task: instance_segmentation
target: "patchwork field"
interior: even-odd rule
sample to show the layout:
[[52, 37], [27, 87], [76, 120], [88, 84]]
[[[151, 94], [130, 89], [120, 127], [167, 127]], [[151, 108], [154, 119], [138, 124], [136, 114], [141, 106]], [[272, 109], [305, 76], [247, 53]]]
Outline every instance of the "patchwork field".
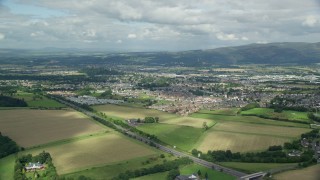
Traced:
[[94, 109], [101, 112], [105, 113], [107, 116], [114, 117], [118, 117], [123, 119], [140, 118], [142, 119], [146, 117], [146, 116], [159, 117], [160, 119], [160, 121], [164, 121], [170, 119], [179, 117], [177, 115], [164, 112], [152, 109], [141, 108], [135, 107], [123, 106], [107, 104], [108, 105], [105, 105], [93, 106]]
[[269, 118], [274, 118], [285, 119], [295, 121], [311, 122], [310, 121], [307, 115], [307, 112], [290, 111], [286, 110], [280, 113], [274, 112], [274, 110], [269, 108], [255, 108], [246, 111], [242, 111], [241, 114], [244, 115], [252, 115], [263, 116]]
[[28, 153], [37, 154], [44, 150], [50, 153], [53, 159], [53, 162], [56, 167], [59, 174], [63, 174], [78, 171], [97, 166], [102, 166], [108, 164], [131, 159], [139, 157], [143, 157], [151, 155], [158, 153], [146, 145], [136, 142], [130, 140], [119, 134], [111, 133], [106, 133], [108, 134], [94, 136], [76, 141], [73, 141], [69, 143], [63, 143], [59, 145], [38, 148], [23, 153]]
[[94, 121], [90, 120], [90, 118], [78, 112], [70, 110], [39, 110], [19, 109], [14, 110], [0, 110], [0, 130], [3, 134], [8, 136], [18, 143], [21, 147], [30, 147], [59, 140], [87, 134], [96, 133], [103, 131], [108, 130], [108, 128], [98, 124]]
[[195, 144], [203, 133], [203, 129], [186, 126], [182, 126], [166, 124], [157, 123], [155, 124], [148, 124], [141, 126], [136, 127], [140, 130], [141, 130], [150, 134], [156, 135], [160, 140], [178, 148], [187, 151], [191, 151]]
[[310, 167], [298, 170], [288, 171], [283, 173], [277, 174], [274, 177], [274, 179], [279, 180], [291, 180], [295, 179], [308, 180], [319, 180], [320, 178], [320, 166], [319, 164]]

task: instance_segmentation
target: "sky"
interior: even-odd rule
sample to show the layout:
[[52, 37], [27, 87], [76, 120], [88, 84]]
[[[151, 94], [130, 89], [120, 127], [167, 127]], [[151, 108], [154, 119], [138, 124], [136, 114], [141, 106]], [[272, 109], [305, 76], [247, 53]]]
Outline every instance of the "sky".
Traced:
[[173, 51], [199, 49], [209, 49], [228, 46], [235, 46], [254, 43], [289, 42], [320, 42], [320, 0], [0, 0], [0, 48], [38, 49], [51, 47], [58, 48], [68, 48], [93, 49], [115, 51]]

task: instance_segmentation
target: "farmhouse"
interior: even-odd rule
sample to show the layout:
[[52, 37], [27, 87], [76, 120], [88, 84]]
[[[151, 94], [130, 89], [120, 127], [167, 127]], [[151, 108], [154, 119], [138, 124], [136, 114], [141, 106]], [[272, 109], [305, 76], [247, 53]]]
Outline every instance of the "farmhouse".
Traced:
[[300, 151], [294, 150], [292, 151], [288, 154], [288, 156], [293, 157], [300, 157], [301, 153]]
[[44, 165], [38, 162], [39, 163], [29, 163], [26, 167], [25, 165], [25, 170], [28, 171], [32, 171], [44, 169]]

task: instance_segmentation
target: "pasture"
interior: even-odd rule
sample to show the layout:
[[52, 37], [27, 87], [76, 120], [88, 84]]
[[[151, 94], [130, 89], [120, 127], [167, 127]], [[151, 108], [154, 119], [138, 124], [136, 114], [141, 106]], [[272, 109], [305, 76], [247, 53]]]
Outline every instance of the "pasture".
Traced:
[[169, 172], [168, 171], [166, 172], [157, 173], [153, 174], [147, 175], [132, 179], [133, 180], [166, 180], [167, 176]]
[[202, 110], [198, 111], [198, 113], [207, 114], [225, 115], [229, 115], [231, 116], [232, 114], [233, 116], [238, 114], [237, 113], [239, 109], [240, 108], [222, 108], [222, 109], [206, 110]]
[[19, 146], [26, 147], [30, 147], [42, 144], [60, 140], [88, 134], [96, 133], [108, 130], [109, 129], [99, 124], [92, 120], [88, 117], [78, 112], [70, 110], [41, 110], [19, 109], [13, 110], [0, 110], [0, 130], [3, 134], [8, 136], [14, 140]]
[[178, 117], [180, 118], [175, 118], [161, 121], [161, 123], [172, 124], [184, 126], [189, 126], [197, 128], [202, 128], [203, 126], [204, 121], [209, 128], [215, 124], [215, 121], [207, 119], [198, 118], [188, 117]]
[[295, 179], [308, 180], [319, 180], [320, 178], [320, 166], [319, 164], [317, 165], [313, 165], [313, 166], [302, 169], [295, 170], [283, 172], [284, 173], [276, 174], [274, 177], [274, 179], [281, 180], [291, 180]]
[[16, 155], [10, 155], [1, 159], [0, 160], [0, 180], [13, 180], [14, 172], [15, 156]]
[[261, 118], [254, 116], [243, 116], [239, 115], [233, 116], [216, 114], [206, 113], [195, 113], [191, 115], [191, 117], [207, 119], [210, 119], [215, 121], [218, 122], [232, 121], [237, 122], [249, 123], [265, 125], [285, 126], [290, 127], [300, 127], [307, 128], [310, 126], [306, 124], [304, 124], [291, 122], [279, 121]]
[[176, 146], [179, 149], [186, 151], [191, 151], [195, 144], [203, 133], [203, 129], [186, 126], [173, 125], [169, 124], [153, 123], [155, 124], [147, 124], [140, 126], [137, 127], [138, 129], [147, 133], [155, 135], [162, 141], [172, 146]]
[[[32, 93], [20, 92], [19, 92], [15, 94], [14, 97], [25, 100], [29, 108], [30, 107], [38, 107], [55, 108], [66, 107], [65, 105], [58, 102], [54, 100], [48, 98], [44, 96], [38, 95], [37, 96]], [[37, 98], [34, 98], [35, 97]]]
[[297, 165], [296, 163], [252, 163], [234, 162], [222, 162], [218, 164], [228, 167], [242, 171], [249, 173], [253, 173], [262, 171], [266, 171], [271, 169], [284, 168], [290, 166], [290, 167], [294, 166], [298, 166]]
[[143, 119], [147, 116], [158, 117], [160, 118], [160, 121], [164, 121], [170, 119], [179, 117], [177, 115], [168, 113], [166, 112], [156, 110], [129, 106], [125, 106], [106, 104], [108, 105], [103, 105], [93, 106], [94, 109], [105, 114], [110, 117], [116, 117], [124, 119], [128, 119], [137, 118]]
[[241, 114], [244, 115], [252, 115], [261, 116], [272, 119], [281, 119], [295, 121], [310, 122], [310, 121], [307, 115], [307, 112], [303, 112], [287, 110], [283, 110], [281, 113], [275, 112], [274, 113], [274, 109], [266, 108], [255, 108], [246, 111], [242, 111]]
[[144, 157], [156, 154], [157, 152], [148, 146], [138, 142], [135, 142], [131, 140], [126, 138], [122, 135], [114, 133], [108, 133], [106, 134], [93, 136], [89, 138], [79, 140], [68, 143], [55, 144], [55, 145], [37, 148], [22, 153], [26, 154], [29, 153], [34, 154], [38, 154], [39, 152], [46, 151], [50, 153], [53, 159], [53, 162], [57, 170], [58, 174], [64, 174], [87, 169], [94, 167], [97, 167], [112, 163], [114, 163], [131, 159], [140, 157]]

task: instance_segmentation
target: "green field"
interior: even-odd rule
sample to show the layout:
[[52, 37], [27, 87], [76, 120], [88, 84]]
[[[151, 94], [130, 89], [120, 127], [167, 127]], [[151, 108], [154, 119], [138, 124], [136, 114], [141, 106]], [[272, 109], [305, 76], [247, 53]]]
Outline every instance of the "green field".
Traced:
[[[115, 163], [111, 163], [105, 166], [89, 168], [81, 171], [68, 174], [65, 174], [64, 177], [69, 178], [69, 177], [73, 178], [77, 178], [82, 175], [88, 177], [96, 179], [101, 179], [101, 177], [105, 177], [105, 179], [111, 179], [116, 176], [120, 173], [123, 173], [128, 170], [134, 170], [143, 168], [147, 168], [155, 165], [161, 163], [165, 159], [159, 158], [155, 160], [150, 161], [150, 159], [156, 157], [160, 157], [157, 155], [149, 155], [151, 156], [134, 158], [129, 160], [121, 161]], [[165, 158], [167, 160], [171, 160], [175, 157], [170, 156]], [[146, 164], [145, 161], [149, 161], [151, 163]]]
[[158, 117], [160, 118], [160, 122], [166, 120], [179, 117], [179, 116], [161, 111], [156, 110], [129, 106], [125, 106], [106, 104], [108, 105], [105, 105], [93, 106], [94, 109], [100, 112], [106, 113], [105, 114], [109, 117], [116, 117], [124, 119], [128, 119], [137, 118], [143, 119], [148, 116], [154, 117]]
[[222, 109], [206, 110], [201, 110], [196, 113], [200, 113], [207, 114], [222, 115], [227, 115], [232, 116], [237, 115], [237, 113], [239, 110], [239, 108], [224, 108]]
[[236, 178], [230, 175], [217, 171], [212, 170], [202, 166], [195, 164], [190, 164], [192, 165], [183, 166], [185, 167], [180, 168], [180, 174], [183, 175], [190, 175], [194, 173], [197, 173], [199, 169], [200, 170], [202, 175], [201, 177], [204, 178], [205, 173], [207, 172], [208, 176], [209, 179], [212, 180], [218, 179], [221, 180], [235, 180]]
[[307, 115], [307, 112], [302, 112], [294, 111], [284, 110], [280, 113], [274, 112], [274, 109], [266, 108], [256, 108], [245, 111], [242, 111], [241, 114], [244, 115], [254, 115], [261, 116], [272, 119], [281, 119], [295, 121], [310, 122], [310, 121]]
[[39, 95], [39, 97], [37, 98], [32, 98], [36, 96], [33, 93], [19, 92], [15, 94], [14, 98], [24, 99], [29, 107], [37, 107], [54, 108], [61, 108], [66, 107], [66, 106], [54, 100], [50, 99], [47, 98], [47, 97]]
[[176, 146], [179, 149], [181, 149], [185, 151], [190, 151], [203, 133], [203, 129], [186, 126], [182, 126], [166, 124], [156, 123], [158, 124], [148, 124], [141, 126], [137, 126], [138, 129], [147, 133], [156, 135], [160, 140], [167, 143], [172, 146]]
[[15, 156], [16, 155], [11, 155], [6, 157], [5, 157], [1, 159], [0, 160], [0, 180], [13, 180], [14, 172]]
[[259, 172], [261, 171], [265, 171], [267, 170], [281, 168], [291, 166], [297, 166], [297, 164], [293, 163], [251, 163], [233, 162], [222, 162], [221, 165], [235, 169], [249, 173]]
[[169, 172], [161, 172], [163, 173], [158, 173], [147, 175], [132, 179], [133, 180], [166, 180], [167, 176]]
[[217, 122], [232, 121], [238, 122], [249, 123], [265, 125], [287, 126], [292, 127], [300, 127], [307, 128], [310, 126], [306, 124], [305, 124], [290, 122], [279, 121], [261, 118], [254, 116], [240, 116], [242, 115], [233, 116], [219, 115], [207, 113], [195, 113], [191, 115], [191, 117], [207, 119], [209, 119], [213, 120]]
[[53, 159], [53, 162], [57, 170], [58, 174], [64, 174], [68, 173], [82, 170], [87, 169], [93, 167], [97, 167], [112, 163], [113, 163], [139, 157], [143, 157], [153, 155], [158, 153], [155, 150], [146, 145], [142, 143], [131, 140], [122, 135], [114, 133], [107, 133], [107, 134], [92, 136], [93, 137], [78, 140], [67, 143], [56, 144], [49, 146], [41, 147], [34, 149], [22, 152], [25, 154], [29, 153], [34, 154], [38, 154], [39, 152], [46, 151], [50, 153]]

